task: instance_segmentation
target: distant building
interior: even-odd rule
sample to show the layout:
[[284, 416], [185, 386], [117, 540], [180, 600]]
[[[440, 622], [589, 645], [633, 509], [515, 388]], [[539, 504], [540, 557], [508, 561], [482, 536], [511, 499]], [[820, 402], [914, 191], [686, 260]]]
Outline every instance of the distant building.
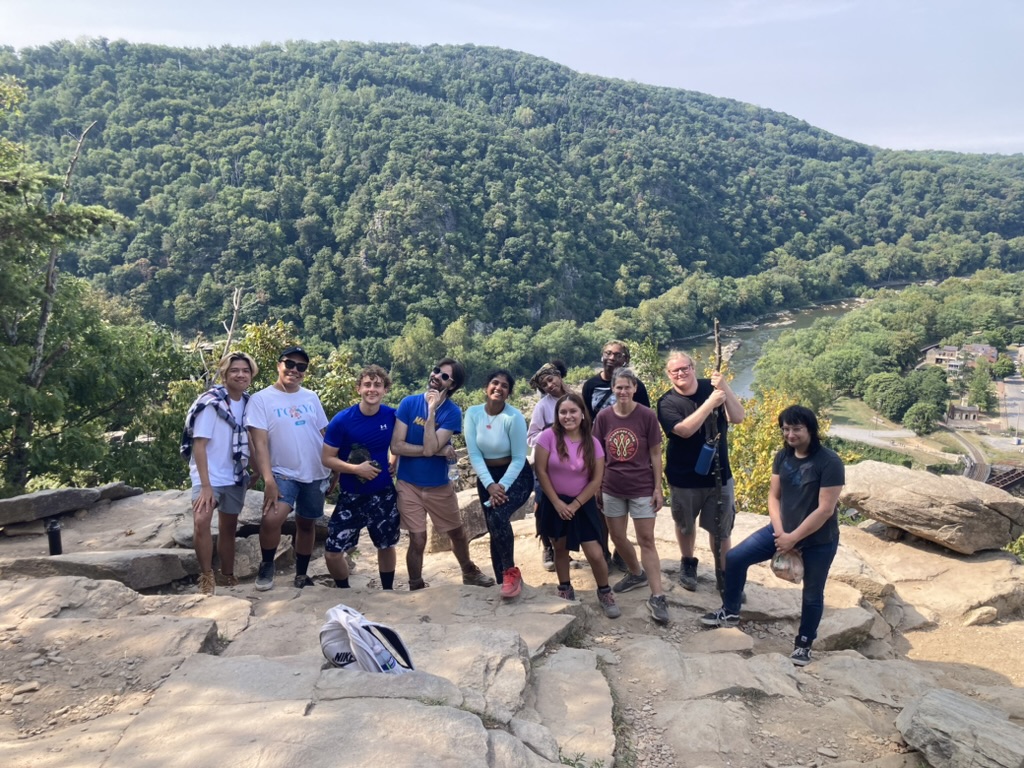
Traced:
[[960, 351], [958, 347], [948, 345], [932, 347], [926, 353], [925, 360], [928, 364], [940, 366], [948, 372], [952, 372], [951, 367], [952, 365], [958, 372], [962, 362], [959, 356]]
[[985, 344], [966, 344], [962, 349], [965, 358], [971, 363], [983, 359], [992, 364], [996, 362], [998, 355], [997, 350], [992, 346]]
[[951, 403], [948, 408], [946, 417], [948, 421], [977, 421], [980, 416], [980, 408], [977, 406], [970, 406], [953, 404]]
[[998, 356], [997, 350], [990, 345], [973, 343], [958, 347], [947, 345], [933, 347], [928, 349], [925, 354], [925, 363], [936, 365], [946, 370], [948, 375], [953, 376], [960, 374], [965, 366], [974, 368], [979, 360], [987, 360], [991, 365], [995, 363]]

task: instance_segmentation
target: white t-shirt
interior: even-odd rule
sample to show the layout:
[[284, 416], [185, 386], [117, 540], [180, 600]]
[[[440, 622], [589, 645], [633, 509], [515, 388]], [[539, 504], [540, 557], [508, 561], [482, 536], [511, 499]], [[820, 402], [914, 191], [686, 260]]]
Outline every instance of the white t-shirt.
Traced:
[[[233, 431], [226, 420], [218, 414], [216, 404], [211, 404], [201, 410], [195, 420], [193, 438], [205, 438], [209, 440], [206, 447], [208, 476], [211, 486], [216, 487], [231, 486], [235, 485], [233, 450]], [[232, 416], [237, 424], [241, 424], [245, 410], [245, 402], [241, 397], [238, 401], [229, 400]], [[193, 453], [189, 463], [192, 486], [201, 485], [193, 448]]]
[[331, 472], [320, 463], [323, 444], [322, 430], [328, 426], [328, 420], [318, 396], [310, 390], [301, 387], [297, 393], [288, 393], [271, 386], [252, 396], [248, 404], [247, 423], [250, 428], [262, 429], [267, 431], [271, 468], [273, 473], [295, 481], [307, 483], [327, 478]]

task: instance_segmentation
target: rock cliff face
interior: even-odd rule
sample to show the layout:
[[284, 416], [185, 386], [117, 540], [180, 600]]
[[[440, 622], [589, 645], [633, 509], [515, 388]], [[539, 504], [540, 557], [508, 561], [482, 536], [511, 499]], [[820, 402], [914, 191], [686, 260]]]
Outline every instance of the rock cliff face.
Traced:
[[[649, 621], [643, 589], [617, 596], [624, 616], [610, 621], [597, 608], [592, 577], [586, 567], [572, 570], [579, 603], [554, 597], [554, 576], [542, 570], [531, 519], [514, 524], [526, 584], [520, 598], [504, 603], [496, 590], [462, 586], [450, 552], [428, 554], [425, 569], [429, 590], [380, 592], [369, 542], [357, 554], [352, 590], [330, 589], [320, 557], [310, 570], [318, 586], [295, 590], [283, 579], [269, 592], [256, 593], [249, 582], [204, 598], [194, 592], [187, 492], [143, 494], [62, 511], [64, 555], [49, 558], [41, 528], [29, 521], [8, 525], [0, 539], [0, 765], [99, 768], [127, 766], [409, 766], [673, 765], [745, 766], [816, 765], [962, 765], [967, 754], [979, 765], [1021, 765], [1024, 691], [1002, 675], [973, 665], [911, 662], [904, 655], [922, 633], [988, 620], [1007, 630], [1008, 654], [1024, 640], [1018, 619], [1024, 599], [1024, 569], [1007, 553], [955, 554], [927, 542], [891, 542], [878, 524], [845, 529], [826, 595], [827, 607], [812, 665], [798, 670], [787, 659], [800, 610], [800, 587], [776, 579], [767, 568], [752, 568], [740, 628], [702, 630], [697, 618], [719, 605], [705, 549], [696, 593], [672, 586], [678, 573], [677, 547], [668, 510], [659, 515], [657, 534], [672, 619], [666, 628]], [[327, 608], [342, 602], [398, 629], [412, 653], [417, 672], [393, 677], [325, 667], [317, 636]], [[764, 524], [764, 518], [740, 514], [734, 541]], [[254, 567], [259, 549], [242, 536], [237, 547]], [[487, 563], [486, 541], [472, 543], [476, 562]], [[278, 553], [283, 567], [291, 561], [287, 544]], [[258, 515], [258, 494], [246, 506]]]

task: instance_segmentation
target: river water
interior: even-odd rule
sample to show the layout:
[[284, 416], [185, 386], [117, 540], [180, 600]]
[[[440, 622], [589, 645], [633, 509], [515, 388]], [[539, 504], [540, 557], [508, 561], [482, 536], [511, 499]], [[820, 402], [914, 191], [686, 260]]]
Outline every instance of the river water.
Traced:
[[[861, 304], [852, 300], [845, 302], [802, 310], [767, 320], [753, 329], [745, 328], [735, 330], [722, 328], [722, 347], [735, 339], [741, 342], [729, 361], [729, 368], [734, 377], [729, 385], [739, 397], [749, 397], [753, 394], [751, 388], [754, 378], [754, 366], [760, 357], [763, 346], [768, 342], [777, 339], [784, 331], [809, 327], [817, 319], [825, 317], [840, 317]], [[704, 360], [714, 360], [714, 347], [713, 336], [680, 344], [678, 348], [698, 354]]]

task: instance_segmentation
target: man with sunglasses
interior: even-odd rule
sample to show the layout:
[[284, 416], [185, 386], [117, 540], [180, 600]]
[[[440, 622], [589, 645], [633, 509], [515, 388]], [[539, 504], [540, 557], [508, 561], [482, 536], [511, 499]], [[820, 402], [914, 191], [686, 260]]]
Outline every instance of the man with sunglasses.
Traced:
[[[727, 435], [728, 425], [740, 423], [746, 417], [743, 406], [720, 371], [713, 373], [710, 379], [698, 379], [692, 357], [680, 351], [671, 351], [666, 362], [666, 373], [672, 386], [657, 402], [657, 415], [668, 441], [665, 465], [665, 474], [671, 489], [671, 508], [682, 558], [679, 583], [688, 591], [696, 591], [698, 561], [695, 555], [696, 523], [709, 532], [710, 547], [714, 550], [716, 512], [720, 509], [720, 551], [723, 564], [730, 546], [734, 515], [733, 483], [728, 454]], [[718, 497], [714, 468], [702, 473], [698, 463], [705, 445], [711, 445], [711, 452], [717, 449], [721, 471], [721, 501]]]
[[460, 362], [446, 357], [438, 362], [428, 377], [428, 386], [423, 394], [411, 395], [403, 399], [398, 407], [390, 452], [400, 457], [397, 474], [398, 506], [402, 528], [409, 532], [407, 563], [410, 590], [414, 591], [427, 586], [422, 577], [422, 566], [427, 537], [426, 519], [429, 514], [436, 530], [447, 533], [451, 541], [453, 553], [461, 566], [464, 584], [485, 587], [493, 586], [496, 582], [478, 568], [470, 558], [468, 540], [461, 522], [456, 494], [448, 478], [448, 456], [452, 454], [451, 437], [461, 431], [462, 415], [458, 406], [449, 399], [465, 382], [465, 370]]
[[251, 397], [249, 425], [255, 463], [265, 483], [263, 513], [259, 534], [262, 559], [255, 585], [257, 590], [264, 591], [273, 588], [275, 571], [274, 559], [281, 536], [281, 526], [291, 511], [295, 510], [295, 535], [296, 571], [294, 586], [299, 589], [314, 583], [306, 575], [315, 540], [315, 523], [324, 513], [325, 492], [329, 484], [330, 471], [321, 462], [323, 436], [328, 420], [318, 396], [302, 386], [309, 364], [309, 355], [301, 346], [289, 346], [278, 355], [278, 380]]

